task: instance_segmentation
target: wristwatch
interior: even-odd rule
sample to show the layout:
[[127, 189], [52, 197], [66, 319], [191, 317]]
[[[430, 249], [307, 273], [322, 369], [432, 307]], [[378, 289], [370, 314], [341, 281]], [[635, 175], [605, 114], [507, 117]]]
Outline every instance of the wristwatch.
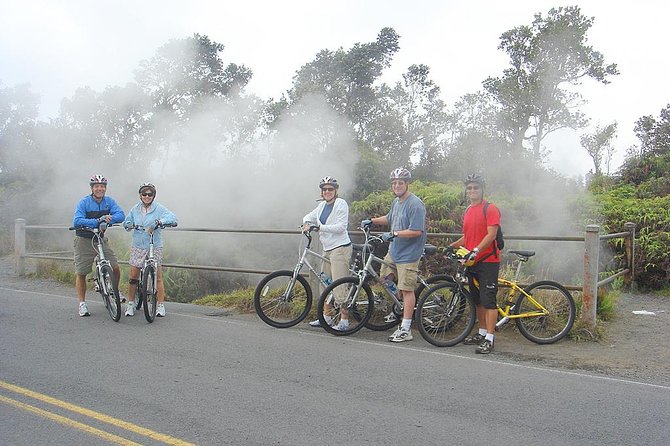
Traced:
[[394, 238], [400, 237], [399, 236], [397, 231], [393, 231], [393, 234]]
[[480, 251], [478, 247], [475, 247], [473, 250], [473, 252], [478, 253]]

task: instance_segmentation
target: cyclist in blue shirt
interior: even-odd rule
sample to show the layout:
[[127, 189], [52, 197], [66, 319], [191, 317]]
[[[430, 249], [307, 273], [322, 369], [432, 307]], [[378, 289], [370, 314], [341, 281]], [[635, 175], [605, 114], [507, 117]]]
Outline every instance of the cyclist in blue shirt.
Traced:
[[[93, 228], [97, 228], [102, 221], [109, 224], [120, 223], [124, 220], [124, 213], [114, 199], [105, 195], [107, 188], [108, 180], [102, 175], [98, 174], [92, 176], [89, 181], [92, 193], [80, 200], [74, 212], [73, 227], [83, 226]], [[92, 266], [97, 253], [91, 242], [94, 234], [81, 230], [77, 230], [74, 242], [75, 286], [79, 301], [79, 316], [89, 316], [89, 311], [85, 301], [86, 285], [86, 275], [92, 271]], [[117, 258], [108, 243], [107, 237], [105, 237], [103, 249], [105, 257], [110, 261], [114, 272], [114, 287], [117, 292], [120, 276], [120, 271]]]
[[[405, 168], [396, 168], [390, 174], [391, 186], [395, 197], [388, 215], [378, 217], [363, 221], [361, 225], [390, 225], [390, 232], [384, 233], [382, 238], [391, 242], [389, 251], [384, 260], [389, 263], [394, 264], [397, 269], [397, 288], [402, 293], [403, 307], [403, 318], [400, 326], [388, 339], [392, 342], [412, 341], [411, 325], [416, 297], [414, 291], [417, 281], [419, 262], [422, 255], [427, 237], [425, 225], [426, 211], [424, 202], [408, 190], [411, 179], [411, 173]], [[382, 265], [380, 275], [383, 280], [393, 280], [393, 271], [388, 266]]]
[[135, 296], [139, 280], [140, 270], [149, 251], [150, 233], [154, 233], [154, 255], [157, 267], [156, 280], [157, 301], [156, 316], [163, 318], [166, 314], [164, 303], [165, 294], [161, 267], [163, 255], [163, 241], [160, 233], [161, 229], [156, 227], [161, 223], [170, 225], [178, 223], [176, 216], [164, 206], [156, 201], [156, 187], [151, 183], [142, 183], [139, 188], [139, 202], [134, 205], [129, 212], [123, 224], [126, 230], [130, 230], [136, 225], [145, 227], [144, 231], [134, 230], [130, 253], [130, 271], [128, 301], [126, 307], [125, 316], [135, 316]]

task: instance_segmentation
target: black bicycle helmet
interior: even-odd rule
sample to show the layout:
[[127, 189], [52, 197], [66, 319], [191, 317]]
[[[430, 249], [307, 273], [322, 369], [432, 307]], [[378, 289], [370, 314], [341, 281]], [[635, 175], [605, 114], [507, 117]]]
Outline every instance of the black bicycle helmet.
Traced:
[[469, 184], [470, 183], [476, 183], [482, 186], [483, 188], [485, 185], [485, 181], [484, 179], [481, 175], [474, 173], [466, 176], [463, 181], [465, 185]]
[[404, 168], [400, 167], [395, 169], [390, 173], [390, 179], [393, 180], [399, 180], [410, 181], [411, 179], [411, 175], [410, 171]]
[[336, 189], [340, 188], [339, 187], [338, 181], [333, 177], [329, 176], [326, 176], [320, 180], [319, 187], [321, 190], [324, 186], [329, 185], [333, 186]]
[[107, 185], [108, 181], [104, 176], [100, 174], [96, 174], [91, 177], [89, 181], [90, 186], [92, 186], [95, 184], [102, 184]]
[[156, 188], [152, 183], [146, 182], [140, 185], [138, 192], [139, 193], [141, 194], [145, 189], [150, 189], [153, 193], [155, 197], [156, 195]]

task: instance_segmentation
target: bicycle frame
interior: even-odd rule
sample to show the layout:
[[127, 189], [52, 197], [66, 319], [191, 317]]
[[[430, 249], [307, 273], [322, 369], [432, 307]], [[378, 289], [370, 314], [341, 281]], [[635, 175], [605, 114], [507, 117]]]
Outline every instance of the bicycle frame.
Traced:
[[97, 254], [95, 259], [96, 269], [96, 276], [94, 279], [96, 283], [96, 291], [100, 292], [101, 291], [108, 295], [113, 293], [113, 290], [108, 290], [105, 281], [101, 280], [102, 270], [103, 266], [108, 265], [111, 267], [110, 261], [105, 258], [103, 246], [104, 229], [102, 232], [99, 228], [93, 228], [88, 230], [93, 233], [94, 236], [91, 240], [93, 247]]
[[[544, 316], [548, 315], [549, 311], [522, 288], [518, 284], [522, 264], [528, 260], [528, 257], [524, 257], [517, 254], [517, 265], [514, 280], [512, 281], [498, 277], [498, 285], [509, 288], [509, 292], [505, 295], [503, 307], [496, 301], [496, 308], [500, 317], [496, 324], [496, 328], [499, 328], [510, 320], [517, 319]], [[514, 312], [516, 301], [519, 294], [523, 294], [530, 303], [537, 308], [537, 311], [528, 311], [516, 314]], [[456, 276], [458, 285], [467, 284], [479, 288], [479, 283], [477, 279], [474, 279], [471, 284], [465, 273], [468, 267], [463, 266], [461, 271], [457, 272]]]

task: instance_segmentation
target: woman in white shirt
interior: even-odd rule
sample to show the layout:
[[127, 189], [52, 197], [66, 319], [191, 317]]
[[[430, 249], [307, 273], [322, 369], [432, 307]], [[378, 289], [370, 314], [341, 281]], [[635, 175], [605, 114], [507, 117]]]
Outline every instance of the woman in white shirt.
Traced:
[[[325, 262], [322, 268], [323, 272], [330, 276], [333, 281], [350, 275], [349, 268], [352, 255], [352, 247], [348, 232], [349, 209], [346, 201], [338, 196], [339, 184], [335, 178], [327, 176], [320, 180], [319, 186], [323, 201], [312, 211], [303, 217], [303, 230], [307, 231], [311, 225], [316, 224], [319, 228], [320, 240], [324, 250], [324, 256], [329, 259], [330, 263]], [[334, 328], [340, 330], [346, 329], [349, 323], [349, 317], [345, 310], [341, 310], [340, 322]], [[324, 318], [330, 324], [332, 320], [332, 306], [325, 304], [324, 309]], [[345, 297], [336, 292], [335, 299], [337, 304], [341, 304]], [[320, 323], [318, 319], [309, 323], [311, 327], [319, 327]]]

